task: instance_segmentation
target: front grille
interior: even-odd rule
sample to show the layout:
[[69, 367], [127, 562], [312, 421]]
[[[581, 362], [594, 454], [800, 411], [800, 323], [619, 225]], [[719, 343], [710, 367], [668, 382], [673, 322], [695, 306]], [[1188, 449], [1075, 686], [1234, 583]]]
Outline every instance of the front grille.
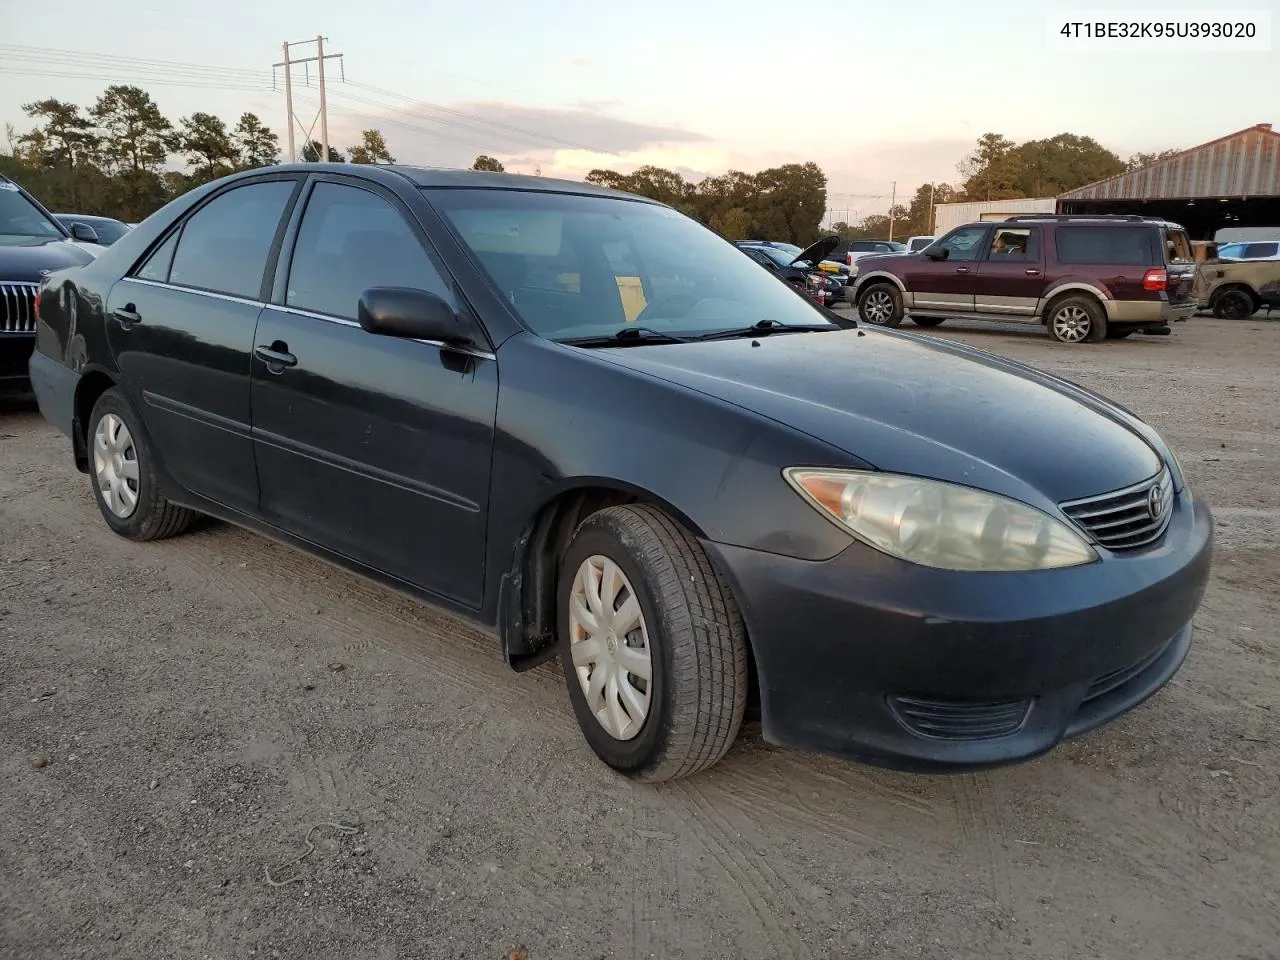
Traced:
[[890, 705], [903, 724], [919, 736], [952, 741], [983, 740], [1009, 735], [1021, 728], [1031, 707], [1031, 701], [1026, 699], [1012, 701], [982, 702], [939, 701], [902, 696], [890, 696]]
[[1141, 674], [1163, 654], [1169, 644], [1165, 644], [1135, 662], [1098, 677], [1090, 686], [1083, 701], [1085, 703], [1105, 695], [1119, 688]]
[[34, 333], [36, 329], [36, 313], [35, 302], [38, 284], [30, 283], [0, 282], [0, 333]]
[[1064, 513], [1099, 544], [1114, 550], [1132, 549], [1151, 543], [1163, 534], [1171, 519], [1174, 504], [1172, 476], [1165, 468], [1155, 477], [1129, 488], [1102, 495], [1060, 504]]

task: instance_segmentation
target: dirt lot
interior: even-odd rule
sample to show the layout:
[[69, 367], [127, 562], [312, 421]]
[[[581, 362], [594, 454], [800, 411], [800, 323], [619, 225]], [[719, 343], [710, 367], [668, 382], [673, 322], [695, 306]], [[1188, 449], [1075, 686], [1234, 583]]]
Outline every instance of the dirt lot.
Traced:
[[1216, 567], [1187, 666], [1164, 692], [1127, 718], [1032, 764], [979, 775], [924, 777], [882, 772], [767, 746], [754, 728], [710, 774], [659, 789], [630, 784], [599, 765], [578, 736], [557, 667], [512, 675], [490, 640], [421, 606], [258, 537], [218, 523], [160, 545], [134, 545], [109, 534], [63, 440], [23, 401], [0, 405], [0, 958], [502, 958], [522, 944], [531, 958], [1064, 958], [1280, 958], [1280, 434], [1280, 322], [1195, 319], [1173, 335], [1068, 349], [1028, 332], [938, 331], [1040, 365], [1114, 396], [1159, 427], [1179, 451], [1191, 484], [1209, 498], [1221, 523]]

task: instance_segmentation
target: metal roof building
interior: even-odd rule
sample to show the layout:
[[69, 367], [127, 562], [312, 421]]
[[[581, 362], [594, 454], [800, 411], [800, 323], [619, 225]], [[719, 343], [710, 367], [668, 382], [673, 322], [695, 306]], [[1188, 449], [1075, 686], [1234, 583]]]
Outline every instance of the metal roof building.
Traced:
[[1183, 224], [1194, 239], [1211, 240], [1217, 230], [1228, 227], [1275, 227], [1280, 234], [1280, 133], [1273, 131], [1271, 124], [1258, 124], [1143, 167], [1063, 193], [1057, 200], [1057, 212], [1079, 214], [1118, 213], [1164, 217]]

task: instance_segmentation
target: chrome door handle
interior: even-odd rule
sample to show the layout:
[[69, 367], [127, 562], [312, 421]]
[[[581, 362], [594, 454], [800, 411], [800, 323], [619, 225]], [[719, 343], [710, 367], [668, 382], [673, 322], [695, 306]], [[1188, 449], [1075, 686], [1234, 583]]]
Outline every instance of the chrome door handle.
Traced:
[[1032, 268], [1025, 270], [1026, 275], [1031, 276], [1036, 276], [1040, 275], [1041, 271], [1037, 269]]
[[970, 272], [969, 268], [965, 267], [958, 267], [955, 272], [963, 274]]
[[255, 351], [256, 355], [265, 361], [269, 366], [280, 367], [291, 367], [297, 365], [297, 357], [285, 351], [276, 350], [268, 346], [258, 346]]
[[119, 308], [113, 311], [113, 316], [123, 326], [127, 328], [135, 324], [140, 323], [142, 319], [133, 303], [127, 303], [124, 308]]

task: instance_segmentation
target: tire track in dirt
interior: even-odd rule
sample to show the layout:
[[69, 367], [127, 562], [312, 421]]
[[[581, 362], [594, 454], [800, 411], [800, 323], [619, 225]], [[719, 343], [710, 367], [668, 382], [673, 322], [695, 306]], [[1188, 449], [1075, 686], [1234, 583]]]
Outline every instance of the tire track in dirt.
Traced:
[[[687, 812], [687, 832], [710, 856], [727, 882], [756, 922], [758, 938], [768, 942], [773, 958], [804, 958], [812, 955], [794, 928], [779, 918], [789, 910], [791, 916], [804, 916], [804, 906], [792, 893], [790, 888], [768, 864], [767, 859], [753, 850], [743, 853], [743, 834], [715, 810], [715, 804], [705, 796], [694, 779], [677, 781], [665, 792], [680, 798]], [[778, 900], [788, 901], [784, 909], [777, 909]]]
[[1006, 845], [1007, 841], [997, 806], [998, 802], [992, 795], [990, 773], [957, 774], [953, 779], [956, 817], [961, 839], [960, 853], [965, 867], [973, 869], [988, 899], [993, 903], [1007, 909], [1012, 906], [1013, 899]]

